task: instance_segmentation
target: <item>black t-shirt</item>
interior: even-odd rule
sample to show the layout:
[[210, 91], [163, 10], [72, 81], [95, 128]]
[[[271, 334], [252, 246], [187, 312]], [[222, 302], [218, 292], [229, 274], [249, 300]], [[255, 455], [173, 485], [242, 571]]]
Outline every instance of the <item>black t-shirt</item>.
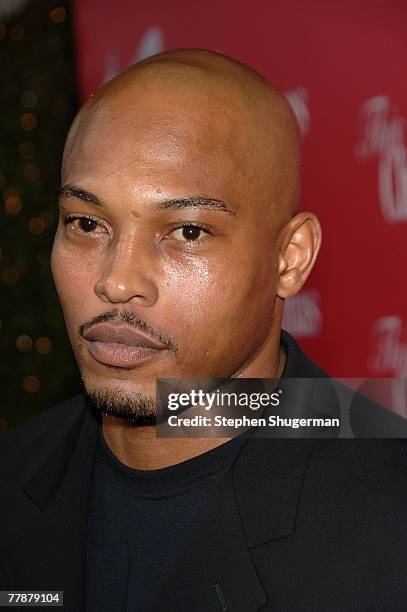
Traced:
[[126, 610], [144, 612], [152, 602], [177, 555], [188, 542], [194, 525], [201, 520], [208, 505], [248, 436], [243, 434], [203, 454], [173, 466], [155, 470], [140, 470], [130, 468], [117, 459], [106, 443], [100, 429], [90, 499], [88, 522], [87, 559], [87, 612], [110, 612]]

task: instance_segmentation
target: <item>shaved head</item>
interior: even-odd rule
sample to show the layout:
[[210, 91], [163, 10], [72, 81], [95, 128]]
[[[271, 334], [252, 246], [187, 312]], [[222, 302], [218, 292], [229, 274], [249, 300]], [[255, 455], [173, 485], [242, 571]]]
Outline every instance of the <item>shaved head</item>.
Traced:
[[[135, 64], [98, 89], [80, 110], [69, 132], [63, 158], [59, 224], [50, 261], [71, 341], [86, 390], [105, 415], [135, 422], [155, 417], [155, 384], [157, 378], [184, 378], [273, 377], [282, 370], [285, 357], [279, 343], [284, 300], [299, 291], [313, 266], [320, 244], [320, 225], [312, 213], [300, 212], [300, 129], [289, 103], [270, 82], [250, 68], [223, 55], [205, 50], [179, 50], [162, 53]], [[97, 340], [97, 330], [107, 323], [128, 325], [144, 334], [155, 345], [147, 351]]]
[[136, 140], [139, 133], [171, 125], [174, 146], [176, 142], [177, 129], [189, 133], [204, 150], [212, 165], [217, 166], [219, 154], [223, 159], [223, 164], [229, 162], [239, 194], [243, 186], [255, 185], [259, 196], [256, 205], [264, 202], [281, 221], [285, 221], [298, 211], [300, 199], [300, 132], [297, 120], [288, 101], [271, 83], [252, 69], [222, 54], [207, 50], [179, 49], [158, 54], [133, 65], [98, 89], [81, 109], [71, 129], [64, 152], [63, 175], [67, 164], [74, 163], [76, 149], [84, 144], [94, 130], [106, 129], [112, 139], [119, 137], [117, 115], [126, 120], [126, 127]]

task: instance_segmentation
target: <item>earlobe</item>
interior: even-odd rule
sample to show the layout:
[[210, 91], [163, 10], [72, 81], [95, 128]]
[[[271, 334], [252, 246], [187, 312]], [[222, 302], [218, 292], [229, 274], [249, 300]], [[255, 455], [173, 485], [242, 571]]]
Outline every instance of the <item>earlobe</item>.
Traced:
[[278, 264], [279, 270], [279, 278], [277, 286], [277, 294], [280, 298], [285, 299], [294, 295], [301, 289], [313, 267], [320, 247], [322, 234], [320, 223], [317, 218], [313, 213], [305, 212], [301, 212], [292, 219], [284, 228], [285, 235], [281, 247]]

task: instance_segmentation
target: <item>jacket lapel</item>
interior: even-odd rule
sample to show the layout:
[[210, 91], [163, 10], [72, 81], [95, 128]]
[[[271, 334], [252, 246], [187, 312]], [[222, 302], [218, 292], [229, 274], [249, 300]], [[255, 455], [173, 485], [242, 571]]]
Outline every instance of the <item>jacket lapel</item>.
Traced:
[[314, 440], [291, 440], [261, 439], [250, 437], [246, 442], [222, 485], [222, 489], [204, 518], [198, 516], [194, 534], [187, 547], [178, 556], [152, 608], [156, 612], [165, 612], [169, 610], [207, 612], [219, 610], [232, 610], [236, 612], [255, 612], [265, 605], [269, 597], [263, 587], [251, 555], [250, 548], [293, 534], [301, 487]]
[[2, 567], [8, 586], [25, 590], [30, 589], [64, 590], [64, 610], [78, 612], [85, 609], [85, 583], [87, 508], [96, 444], [96, 433], [98, 424], [89, 410], [85, 409], [79, 422], [74, 425], [60, 443], [43, 470], [27, 483], [16, 501], [16, 506], [20, 506], [24, 500], [25, 516], [18, 517], [25, 527], [7, 541], [6, 548], [2, 550]]
[[[307, 467], [315, 442], [315, 438], [301, 439], [262, 438], [255, 429], [245, 443], [223, 483], [223, 487], [204, 517], [198, 517], [194, 534], [187, 546], [178, 556], [152, 607], [153, 612], [168, 612], [168, 610], [206, 612], [214, 611], [255, 612], [266, 606], [272, 605], [271, 594], [265, 591], [253, 560], [251, 550], [260, 545], [293, 535], [301, 490]], [[301, 377], [312, 379], [326, 376], [304, 354], [290, 335], [283, 331], [282, 340], [288, 350], [289, 356], [284, 377], [291, 378]], [[308, 406], [314, 395], [314, 386], [311, 380], [302, 384], [292, 385], [288, 400], [292, 409], [296, 405], [303, 411], [304, 405]]]
[[153, 612], [167, 612], [172, 609], [181, 612], [207, 612], [221, 610], [229, 610], [245, 612], [255, 612], [265, 604], [266, 597], [249, 553], [237, 507], [232, 476], [230, 471], [223, 482], [222, 489], [204, 518], [198, 516], [194, 535], [187, 547], [178, 556], [152, 608]]

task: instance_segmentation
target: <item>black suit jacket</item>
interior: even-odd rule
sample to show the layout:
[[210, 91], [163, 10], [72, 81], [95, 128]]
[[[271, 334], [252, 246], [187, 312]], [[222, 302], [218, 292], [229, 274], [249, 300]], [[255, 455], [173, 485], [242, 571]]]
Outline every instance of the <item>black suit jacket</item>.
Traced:
[[[274, 611], [386, 611], [407, 609], [407, 461], [405, 441], [396, 439], [268, 439], [251, 436], [236, 459], [220, 493], [204, 516], [198, 517], [192, 541], [175, 562], [152, 607], [154, 611], [200, 612], [225, 610], [237, 612]], [[78, 612], [85, 609], [85, 566], [87, 507], [99, 423], [90, 409], [84, 396], [79, 395], [16, 427], [2, 437], [0, 456], [0, 590], [64, 590], [64, 610]], [[289, 350], [289, 376], [316, 378], [327, 376], [307, 358], [292, 338], [284, 333], [283, 338]]]

